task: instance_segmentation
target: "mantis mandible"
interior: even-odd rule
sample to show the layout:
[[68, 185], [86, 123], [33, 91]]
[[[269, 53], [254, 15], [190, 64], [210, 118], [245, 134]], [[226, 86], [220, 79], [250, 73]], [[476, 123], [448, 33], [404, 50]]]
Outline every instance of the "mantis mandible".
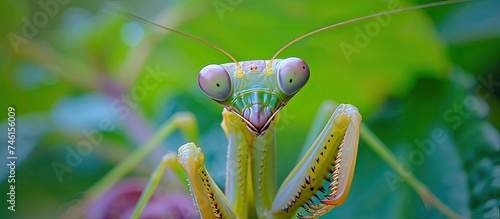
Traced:
[[[316, 218], [344, 203], [348, 195], [354, 172], [361, 126], [361, 116], [355, 106], [341, 103], [331, 115], [324, 128], [306, 153], [278, 189], [276, 181], [275, 146], [275, 128], [279, 118], [279, 112], [287, 103], [307, 82], [310, 74], [309, 68], [305, 61], [298, 58], [275, 59], [279, 53], [291, 45], [314, 34], [343, 25], [384, 15], [460, 2], [461, 1], [444, 1], [375, 14], [335, 24], [310, 32], [291, 41], [275, 53], [270, 60], [256, 60], [239, 62], [228, 53], [220, 48], [198, 38], [157, 24], [129, 14], [134, 19], [166, 29], [206, 44], [226, 54], [233, 62], [220, 65], [208, 65], [201, 70], [198, 77], [199, 86], [203, 93], [224, 107], [222, 126], [229, 143], [228, 148], [227, 172], [225, 192], [221, 190], [210, 176], [204, 165], [204, 153], [195, 143], [188, 143], [180, 147], [177, 155], [170, 153], [166, 155], [137, 204], [133, 217], [138, 218], [141, 212], [155, 188], [162, 173], [165, 168], [181, 168], [187, 174], [194, 201], [202, 218], [247, 218], [249, 214], [256, 214], [260, 218], [291, 218], [301, 206], [309, 215], [296, 214], [300, 218]], [[318, 197], [318, 193], [326, 193], [319, 203], [312, 202], [313, 197]], [[329, 182], [327, 188], [323, 187], [325, 182]]]

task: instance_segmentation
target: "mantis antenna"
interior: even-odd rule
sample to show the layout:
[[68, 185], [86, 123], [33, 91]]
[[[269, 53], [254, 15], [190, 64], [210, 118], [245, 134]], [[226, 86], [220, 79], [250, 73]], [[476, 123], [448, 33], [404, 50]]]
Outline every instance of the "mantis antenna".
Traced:
[[272, 64], [274, 59], [284, 50], [295, 43], [306, 38], [310, 36], [321, 32], [327, 30], [344, 25], [360, 21], [378, 17], [390, 14], [400, 13], [401, 12], [414, 10], [428, 8], [438, 6], [451, 4], [470, 1], [472, 0], [449, 0], [447, 1], [437, 2], [405, 8], [389, 11], [379, 13], [366, 16], [353, 19], [327, 26], [323, 27], [300, 36], [286, 44], [277, 51], [272, 57], [267, 64], [266, 69], [266, 73], [272, 73]]
[[211, 43], [199, 38], [183, 32], [167, 27], [148, 20], [120, 9], [121, 13], [122, 13], [131, 18], [144, 23], [161, 28], [165, 29], [167, 30], [194, 40], [202, 43], [218, 50], [223, 53], [231, 59], [236, 65], [237, 69], [236, 73], [236, 77], [240, 78], [242, 77], [244, 73], [243, 74], [242, 68], [238, 61], [226, 51], [219, 47]]

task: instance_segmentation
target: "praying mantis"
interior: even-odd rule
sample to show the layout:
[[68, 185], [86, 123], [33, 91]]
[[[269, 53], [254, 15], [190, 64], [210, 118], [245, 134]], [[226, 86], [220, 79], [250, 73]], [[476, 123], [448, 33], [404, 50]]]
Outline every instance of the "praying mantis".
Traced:
[[[199, 86], [203, 93], [224, 107], [222, 126], [229, 143], [228, 150], [226, 192], [222, 192], [203, 165], [204, 156], [202, 150], [194, 143], [188, 143], [180, 147], [177, 154], [168, 153], [153, 174], [152, 178], [138, 203], [133, 217], [138, 217], [158, 183], [164, 169], [171, 168], [187, 174], [194, 201], [202, 218], [247, 218], [249, 214], [256, 214], [260, 218], [289, 218], [295, 215], [300, 207], [304, 207], [309, 215], [297, 215], [301, 218], [316, 218], [342, 204], [347, 198], [355, 169], [357, 149], [360, 135], [369, 134], [361, 122], [361, 116], [356, 107], [349, 104], [340, 104], [333, 113], [323, 112], [331, 115], [323, 130], [306, 153], [278, 189], [275, 170], [275, 134], [276, 124], [279, 120], [279, 112], [306, 83], [310, 73], [308, 65], [299, 58], [276, 59], [277, 55], [287, 47], [311, 35], [342, 25], [387, 14], [453, 3], [458, 1], [447, 1], [440, 3], [429, 4], [376, 14], [325, 27], [306, 34], [285, 45], [269, 60], [260, 60], [239, 62], [223, 50], [197, 38], [165, 27], [161, 27], [210, 45], [228, 55], [234, 62], [220, 65], [209, 65], [202, 69], [198, 77]], [[325, 192], [326, 196], [318, 204], [311, 201], [320, 192]], [[161, 26], [131, 15], [134, 18], [156, 26]], [[325, 189], [324, 182], [328, 184]]]

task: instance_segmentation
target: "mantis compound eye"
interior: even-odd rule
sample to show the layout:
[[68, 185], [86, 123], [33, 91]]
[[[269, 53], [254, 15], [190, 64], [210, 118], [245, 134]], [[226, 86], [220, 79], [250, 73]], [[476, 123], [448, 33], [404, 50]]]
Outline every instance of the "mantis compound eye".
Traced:
[[288, 58], [283, 60], [278, 70], [278, 83], [280, 88], [285, 94], [290, 95], [294, 94], [302, 88], [307, 82], [309, 78], [310, 73], [308, 65], [302, 60], [298, 58]]
[[198, 82], [199, 86], [203, 93], [209, 97], [218, 101], [222, 101], [226, 100], [229, 96], [232, 89], [232, 85], [230, 76], [226, 70], [222, 66], [218, 65], [208, 65], [201, 70], [198, 76]]

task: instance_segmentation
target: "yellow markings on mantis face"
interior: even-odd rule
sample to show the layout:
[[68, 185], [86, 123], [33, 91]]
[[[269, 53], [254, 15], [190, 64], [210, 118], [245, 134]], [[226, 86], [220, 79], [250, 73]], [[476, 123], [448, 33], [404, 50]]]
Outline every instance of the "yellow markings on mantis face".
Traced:
[[236, 68], [237, 66], [236, 74], [235, 72], [235, 77], [239, 79], [243, 78], [243, 77], [245, 74], [242, 69], [241, 65], [238, 63], [237, 62]]
[[273, 60], [269, 60], [266, 67], [265, 71], [265, 75], [268, 76], [274, 75], [272, 74], [274, 73], [272, 67]]

